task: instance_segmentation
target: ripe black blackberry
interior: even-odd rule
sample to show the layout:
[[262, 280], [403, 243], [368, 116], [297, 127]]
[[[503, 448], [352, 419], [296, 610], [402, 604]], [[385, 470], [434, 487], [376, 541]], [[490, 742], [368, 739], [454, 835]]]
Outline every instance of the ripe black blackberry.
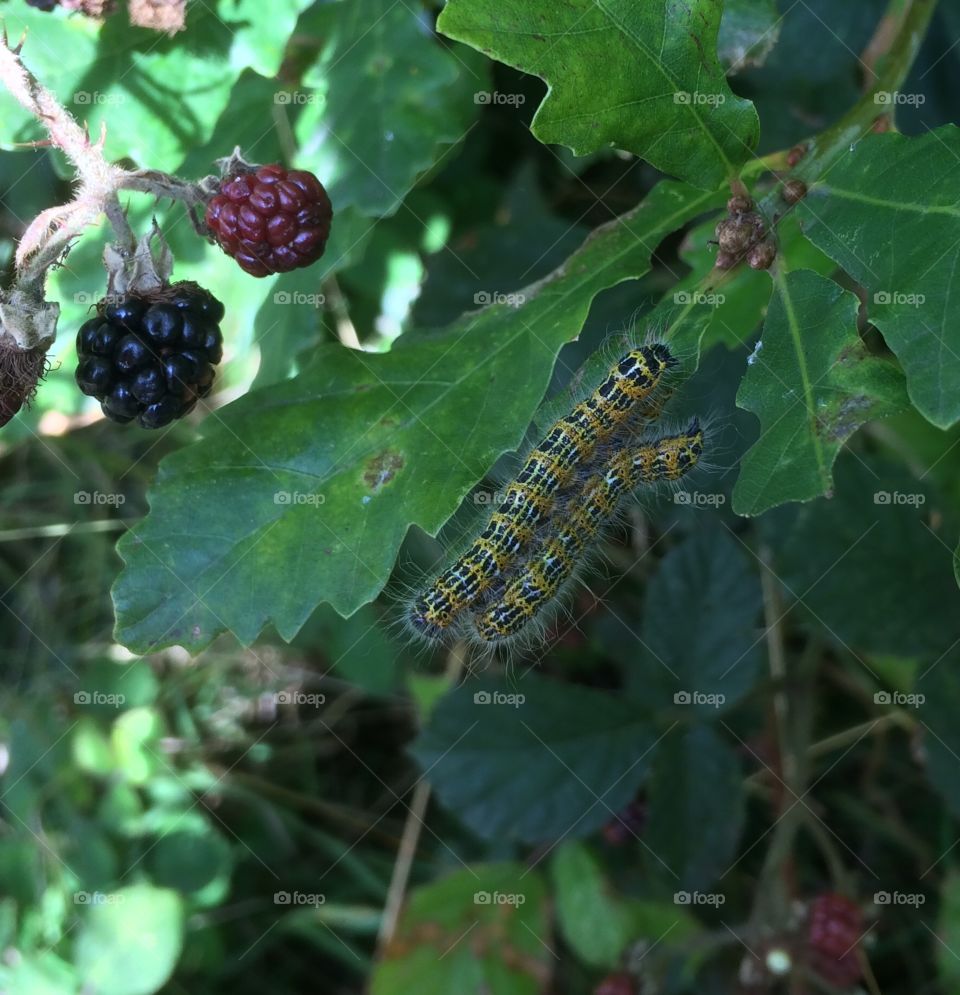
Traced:
[[143, 428], [159, 428], [190, 412], [212, 388], [216, 364], [222, 359], [222, 336], [218, 325], [225, 312], [222, 303], [197, 284], [184, 282], [169, 286], [151, 296], [131, 294], [98, 303], [97, 316], [84, 323], [77, 335], [78, 366], [75, 379], [83, 392], [100, 400], [104, 415], [123, 424], [136, 419]]

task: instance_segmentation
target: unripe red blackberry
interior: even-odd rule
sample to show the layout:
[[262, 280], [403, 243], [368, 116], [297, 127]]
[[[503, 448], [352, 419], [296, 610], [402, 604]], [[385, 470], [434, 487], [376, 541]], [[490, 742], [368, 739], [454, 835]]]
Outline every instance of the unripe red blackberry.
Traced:
[[333, 211], [324, 187], [313, 173], [301, 170], [287, 170], [278, 163], [240, 172], [226, 178], [207, 206], [206, 223], [220, 247], [248, 273], [258, 277], [308, 266], [322, 256], [329, 234]]
[[222, 337], [218, 325], [225, 312], [222, 303], [193, 282], [170, 285], [150, 296], [130, 294], [98, 304], [98, 315], [84, 323], [77, 335], [78, 366], [75, 379], [83, 392], [100, 400], [104, 414], [116, 422], [138, 421], [143, 428], [159, 428], [192, 411], [199, 399], [209, 394], [214, 378], [214, 367], [222, 357]]
[[810, 904], [808, 913], [807, 942], [810, 967], [823, 979], [838, 988], [849, 988], [861, 978], [861, 968], [858, 952], [860, 941], [863, 934], [863, 922], [861, 910], [856, 903], [844, 896], [836, 893], [825, 893], [816, 897]]
[[625, 972], [617, 972], [609, 975], [601, 981], [594, 991], [594, 995], [639, 995], [639, 989], [635, 980], [631, 975]]

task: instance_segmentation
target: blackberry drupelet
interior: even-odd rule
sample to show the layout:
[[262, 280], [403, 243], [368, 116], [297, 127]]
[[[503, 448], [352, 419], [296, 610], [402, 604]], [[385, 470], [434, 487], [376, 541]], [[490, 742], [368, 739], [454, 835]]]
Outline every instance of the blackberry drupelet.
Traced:
[[211, 392], [216, 366], [222, 357], [222, 336], [218, 325], [225, 312], [222, 303], [196, 284], [184, 282], [166, 288], [153, 297], [130, 294], [98, 304], [97, 316], [84, 323], [77, 335], [78, 364], [76, 378], [81, 391], [100, 400], [104, 415], [120, 423], [136, 420], [143, 428], [160, 428], [192, 411], [198, 400]]

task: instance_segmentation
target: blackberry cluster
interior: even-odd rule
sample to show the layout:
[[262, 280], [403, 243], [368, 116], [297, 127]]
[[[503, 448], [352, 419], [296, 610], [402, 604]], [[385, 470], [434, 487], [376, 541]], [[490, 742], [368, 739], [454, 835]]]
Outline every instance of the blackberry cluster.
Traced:
[[308, 266], [322, 256], [328, 239], [333, 212], [327, 193], [317, 177], [308, 171], [292, 170], [275, 164], [258, 167], [255, 171], [241, 173], [225, 181], [206, 207], [206, 223], [220, 247], [238, 262], [244, 271], [258, 277]]
[[816, 897], [810, 904], [807, 932], [807, 943], [811, 967], [818, 975], [836, 988], [845, 989], [855, 984], [861, 977], [861, 966], [858, 951], [863, 932], [863, 918], [859, 906], [847, 897], [836, 893], [825, 893]]
[[218, 325], [225, 313], [222, 303], [196, 284], [186, 282], [173, 285], [153, 298], [130, 294], [98, 304], [98, 315], [84, 323], [77, 335], [78, 366], [75, 379], [83, 392], [100, 400], [104, 415], [123, 424], [136, 419], [143, 428], [157, 429], [190, 412], [199, 400], [211, 391], [217, 363], [222, 359], [222, 336]]

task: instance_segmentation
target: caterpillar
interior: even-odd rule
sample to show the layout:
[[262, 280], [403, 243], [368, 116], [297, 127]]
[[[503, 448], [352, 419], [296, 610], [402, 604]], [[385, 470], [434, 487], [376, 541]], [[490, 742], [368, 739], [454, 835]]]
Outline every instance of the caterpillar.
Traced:
[[704, 432], [695, 418], [683, 433], [662, 438], [616, 453], [605, 467], [589, 478], [571, 502], [566, 518], [507, 585], [499, 599], [481, 609], [472, 618], [474, 631], [481, 641], [492, 644], [511, 639], [521, 633], [528, 623], [556, 597], [562, 587], [573, 575], [584, 552], [596, 539], [613, 516], [622, 497], [644, 484], [678, 480], [697, 465], [703, 452]]
[[596, 390], [551, 427], [540, 443], [531, 451], [514, 480], [507, 486], [504, 501], [466, 552], [444, 571], [414, 600], [408, 611], [408, 622], [414, 631], [430, 639], [441, 639], [462, 613], [514, 564], [551, 512], [556, 496], [614, 433], [638, 415], [644, 417], [656, 407], [654, 398], [666, 372], [678, 363], [664, 344], [655, 343], [636, 348], [617, 360]]

